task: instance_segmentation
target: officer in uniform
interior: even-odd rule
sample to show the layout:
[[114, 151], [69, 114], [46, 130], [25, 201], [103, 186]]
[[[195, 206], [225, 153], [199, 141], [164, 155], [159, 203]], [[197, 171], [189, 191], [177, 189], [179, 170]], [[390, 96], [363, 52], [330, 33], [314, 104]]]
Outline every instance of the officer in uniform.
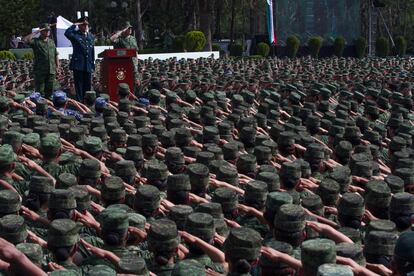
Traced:
[[88, 30], [89, 23], [87, 17], [82, 17], [73, 25], [66, 30], [65, 35], [72, 43], [73, 53], [70, 64], [70, 68], [73, 72], [76, 94], [76, 99], [81, 102], [83, 102], [85, 92], [91, 90], [92, 73], [95, 69], [94, 58], [95, 54], [94, 49], [94, 37]]
[[[111, 36], [110, 40], [113, 42], [114, 48], [127, 49], [136, 49], [138, 54], [139, 47], [138, 49], [138, 47], [136, 39], [132, 34], [133, 30], [132, 28], [133, 28], [129, 21], [126, 21], [123, 29], [117, 32], [113, 35]], [[133, 59], [135, 78], [135, 82], [139, 85], [137, 82], [139, 80], [138, 67], [138, 61], [136, 57]]]
[[[43, 24], [39, 30], [26, 36], [25, 41], [30, 45], [33, 50], [34, 56], [34, 71], [35, 87], [36, 91], [41, 92], [44, 97], [49, 98], [53, 92], [53, 88], [54, 82], [56, 78], [56, 73], [59, 68], [59, 64], [58, 53], [55, 45], [54, 40], [49, 38], [50, 34], [50, 24]], [[34, 37], [37, 33], [41, 33], [39, 37], [35, 38]]]

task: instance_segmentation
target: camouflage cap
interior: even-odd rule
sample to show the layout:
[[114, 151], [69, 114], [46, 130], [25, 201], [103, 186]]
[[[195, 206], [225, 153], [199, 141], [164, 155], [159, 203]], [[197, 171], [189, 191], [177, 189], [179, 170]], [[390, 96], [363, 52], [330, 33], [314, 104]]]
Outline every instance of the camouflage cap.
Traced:
[[394, 252], [394, 248], [398, 237], [397, 233], [381, 231], [371, 231], [365, 236], [364, 245], [364, 254], [368, 262], [372, 262], [374, 260], [373, 256], [392, 256]]
[[133, 213], [128, 213], [128, 218], [129, 224], [131, 227], [135, 227], [141, 230], [145, 230], [146, 218], [143, 216], [137, 213], [131, 212]]
[[249, 261], [253, 261], [259, 258], [261, 246], [261, 241], [262, 239], [259, 233], [252, 229], [245, 227], [231, 229], [229, 235], [225, 241], [224, 246], [224, 250], [226, 257], [231, 261], [236, 261], [240, 259], [245, 259]]
[[213, 216], [214, 222], [215, 231], [219, 234], [226, 237], [229, 231], [227, 225], [224, 221], [224, 217], [221, 205], [218, 203], [210, 202], [208, 203], [202, 203], [196, 207], [195, 212], [205, 213], [209, 214]]
[[60, 189], [55, 189], [51, 194], [49, 201], [49, 209], [53, 209], [57, 210], [64, 209], [76, 209], [77, 205], [76, 206], [76, 201], [74, 195], [70, 190]]
[[367, 234], [371, 231], [376, 231], [395, 232], [396, 230], [396, 224], [393, 222], [389, 220], [381, 219], [377, 219], [379, 220], [374, 220], [370, 221], [366, 230], [366, 234]]
[[125, 187], [123, 181], [120, 177], [116, 176], [108, 176], [103, 182], [101, 188], [101, 193], [102, 199], [111, 201], [115, 201], [120, 200], [125, 197]]
[[196, 260], [194, 259], [188, 259], [177, 262], [173, 269], [171, 273], [171, 276], [181, 276], [194, 275], [198, 275], [202, 276], [207, 275], [206, 272], [204, 265], [203, 265]]
[[55, 276], [79, 276], [79, 273], [77, 271], [73, 270], [57, 270], [50, 272], [50, 274], [48, 275]]
[[359, 194], [355, 193], [345, 193], [339, 201], [338, 206], [338, 213], [341, 214], [351, 216], [361, 216], [363, 215], [365, 210], [364, 205], [364, 200]]
[[24, 218], [20, 216], [16, 215], [7, 215], [1, 218], [0, 219], [0, 237], [16, 245], [17, 244], [25, 241], [28, 235], [26, 224]]
[[143, 148], [145, 146], [154, 147], [158, 145], [158, 139], [156, 135], [152, 134], [146, 134], [142, 136], [142, 144]]
[[20, 210], [21, 204], [21, 199], [18, 193], [10, 190], [3, 190], [1, 191], [0, 192], [0, 213], [3, 214], [9, 214], [16, 213]]
[[404, 192], [400, 192], [402, 193], [397, 193], [392, 196], [390, 203], [390, 216], [392, 219], [397, 217], [401, 215], [405, 215], [410, 216], [414, 213], [414, 195]]
[[244, 197], [247, 202], [265, 202], [268, 194], [268, 185], [264, 182], [258, 180], [255, 180], [251, 181], [246, 185]]
[[52, 221], [49, 227], [48, 233], [48, 237], [47, 242], [48, 242], [48, 246], [53, 247], [69, 247], [75, 245], [79, 240], [79, 235], [78, 233], [81, 226], [73, 221], [68, 219], [57, 219]]
[[326, 239], [313, 239], [309, 240], [303, 242], [301, 246], [301, 259], [303, 267], [304, 273], [307, 275], [316, 275], [319, 266], [325, 264], [336, 264], [336, 253], [335, 244], [332, 240]]
[[61, 143], [60, 139], [57, 135], [53, 134], [47, 134], [46, 136], [41, 139], [40, 150], [41, 152], [46, 153], [50, 155], [54, 155], [58, 154], [61, 148]]
[[77, 210], [82, 211], [88, 210], [90, 209], [91, 197], [87, 189], [87, 186], [83, 185], [75, 185], [77, 186], [70, 187], [69, 190], [73, 193], [76, 200], [77, 208]]
[[78, 184], [78, 182], [76, 176], [70, 173], [61, 173], [56, 180], [56, 188], [61, 189], [67, 189]]
[[118, 161], [115, 165], [115, 174], [118, 176], [122, 177], [126, 177], [135, 176], [137, 173], [134, 162], [130, 160], [120, 160], [122, 161]]
[[302, 206], [312, 212], [318, 215], [323, 216], [324, 212], [324, 208], [323, 210], [324, 205], [320, 196], [316, 194], [310, 194], [302, 199]]
[[100, 178], [101, 176], [101, 165], [99, 161], [95, 159], [84, 159], [81, 164], [80, 168], [79, 169], [79, 175], [80, 177], [89, 178]]
[[353, 276], [354, 274], [351, 268], [348, 266], [336, 264], [322, 264], [324, 265], [320, 265], [317, 272], [317, 276]]
[[103, 146], [101, 138], [93, 136], [90, 136], [85, 139], [83, 143], [83, 149], [89, 153], [93, 153], [92, 154], [99, 152], [103, 150]]
[[193, 209], [191, 206], [185, 205], [176, 205], [172, 207], [171, 208], [169, 214], [169, 218], [175, 222], [177, 226], [178, 230], [183, 230], [186, 224], [187, 218], [192, 212], [193, 214]]
[[176, 224], [172, 221], [167, 219], [160, 219], [152, 222], [151, 227], [149, 231], [147, 236], [148, 246], [150, 250], [155, 250], [158, 252], [163, 250], [168, 251], [176, 249], [179, 244], [180, 240]]
[[388, 207], [390, 203], [391, 195], [391, 191], [387, 184], [386, 185], [385, 181], [379, 180], [371, 180], [366, 184], [365, 203], [367, 208], [371, 211], [375, 210], [375, 209], [379, 208], [383, 209], [384, 208], [388, 209]]
[[147, 268], [145, 260], [142, 258], [133, 254], [129, 254], [124, 256], [123, 255], [118, 264], [119, 269], [119, 273], [129, 274], [130, 275], [134, 275], [149, 276], [149, 272]]
[[337, 256], [339, 256], [349, 258], [361, 265], [365, 265], [365, 258], [363, 254], [363, 248], [361, 244], [355, 243], [351, 243], [343, 242], [336, 245], [336, 252]]
[[241, 154], [237, 161], [237, 169], [239, 173], [246, 174], [253, 172], [255, 172], [257, 167], [257, 160], [255, 155], [247, 154], [243, 154], [242, 156]]
[[127, 160], [131, 160], [135, 162], [143, 161], [144, 159], [142, 148], [138, 146], [131, 146], [127, 147], [124, 157]]
[[3, 144], [9, 144], [13, 146], [14, 148], [16, 145], [20, 145], [22, 144], [24, 135], [22, 133], [15, 131], [8, 131], [4, 133], [3, 136], [2, 140]]
[[332, 179], [328, 178], [324, 178], [319, 185], [317, 193], [319, 194], [322, 200], [324, 205], [331, 206], [335, 206], [339, 197], [340, 187], [339, 183]]
[[305, 228], [305, 212], [302, 206], [300, 206], [293, 204], [283, 204], [279, 209], [274, 218], [274, 222], [273, 222], [275, 229], [279, 230], [279, 231], [292, 233], [297, 232], [302, 232]]
[[206, 165], [206, 166], [210, 166], [211, 161], [215, 159], [214, 153], [207, 151], [201, 151], [197, 153], [196, 158], [196, 162], [199, 163]]
[[284, 162], [282, 165], [280, 172], [280, 176], [282, 177], [298, 179], [301, 178], [301, 165], [297, 162]]
[[167, 179], [168, 175], [168, 170], [167, 166], [163, 163], [149, 163], [147, 166], [145, 175], [148, 181], [160, 180], [164, 180]]
[[228, 183], [234, 186], [238, 186], [239, 182], [238, 173], [237, 169], [233, 166], [226, 165], [224, 166], [219, 167], [216, 176], [217, 180], [223, 181]]
[[113, 231], [122, 230], [126, 230], [129, 226], [129, 220], [127, 212], [123, 210], [119, 209], [105, 209], [100, 215], [102, 230], [105, 233]]
[[43, 260], [43, 251], [41, 246], [37, 244], [31, 243], [27, 243], [23, 242], [25, 243], [20, 243], [16, 245], [16, 249], [17, 249], [21, 252], [32, 262], [36, 265], [41, 265]]
[[0, 147], [0, 166], [6, 166], [12, 164], [16, 159], [16, 154], [15, 154], [11, 145], [6, 144], [1, 146]]
[[28, 133], [30, 134], [26, 134], [23, 138], [23, 143], [31, 146], [37, 148], [39, 148], [40, 144], [40, 135], [36, 133]]
[[191, 191], [191, 186], [189, 176], [186, 174], [177, 174], [173, 175], [169, 175], [167, 179], [167, 188], [168, 192], [185, 191]]
[[87, 273], [84, 275], [89, 276], [116, 276], [117, 274], [115, 270], [110, 267], [106, 265], [96, 265], [92, 267], [91, 267]]
[[212, 200], [214, 202], [220, 203], [222, 207], [224, 213], [228, 213], [232, 211], [237, 207], [238, 201], [238, 196], [236, 192], [235, 191], [228, 188], [220, 188], [216, 189], [213, 195]]
[[256, 175], [256, 180], [265, 182], [267, 184], [268, 190], [269, 192], [273, 192], [278, 190], [280, 187], [280, 182], [279, 175], [276, 173], [264, 171], [260, 172]]
[[155, 186], [149, 185], [141, 185], [143, 186], [139, 186], [135, 195], [134, 205], [134, 209], [143, 210], [155, 211], [159, 206], [161, 199], [160, 195], [160, 191]]
[[213, 217], [209, 214], [205, 213], [200, 213], [196, 212], [191, 214], [187, 217], [187, 219], [184, 230], [191, 234], [202, 239], [207, 242], [210, 242], [214, 235], [215, 231], [215, 226]]
[[206, 166], [202, 164], [198, 163], [192, 163], [187, 166], [187, 171], [192, 189], [193, 190], [199, 188], [207, 188], [209, 184], [210, 179], [209, 172], [209, 168]]
[[404, 168], [399, 168], [394, 171], [394, 173], [397, 177], [398, 176], [403, 179], [404, 183], [405, 188], [406, 187], [410, 185], [414, 184], [414, 172], [412, 169]]
[[41, 176], [32, 176], [29, 183], [29, 191], [32, 192], [39, 193], [43, 193], [50, 194], [54, 189], [54, 184], [52, 179], [47, 177]]

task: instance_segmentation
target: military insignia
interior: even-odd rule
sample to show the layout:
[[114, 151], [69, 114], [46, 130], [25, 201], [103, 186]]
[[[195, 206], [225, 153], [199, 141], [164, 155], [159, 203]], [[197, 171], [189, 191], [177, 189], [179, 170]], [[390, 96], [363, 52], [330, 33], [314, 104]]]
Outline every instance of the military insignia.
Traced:
[[116, 78], [121, 81], [125, 79], [126, 77], [126, 73], [125, 69], [121, 68], [118, 68], [116, 71]]

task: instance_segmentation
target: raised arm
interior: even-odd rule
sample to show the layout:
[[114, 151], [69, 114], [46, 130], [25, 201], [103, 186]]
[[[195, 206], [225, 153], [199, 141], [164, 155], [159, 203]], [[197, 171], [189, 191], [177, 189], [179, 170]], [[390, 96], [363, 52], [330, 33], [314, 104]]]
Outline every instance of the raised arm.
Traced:
[[75, 33], [77, 25], [78, 24], [75, 24], [73, 25], [66, 30], [64, 35], [66, 35], [64, 36], [70, 40], [74, 40], [75, 38]]

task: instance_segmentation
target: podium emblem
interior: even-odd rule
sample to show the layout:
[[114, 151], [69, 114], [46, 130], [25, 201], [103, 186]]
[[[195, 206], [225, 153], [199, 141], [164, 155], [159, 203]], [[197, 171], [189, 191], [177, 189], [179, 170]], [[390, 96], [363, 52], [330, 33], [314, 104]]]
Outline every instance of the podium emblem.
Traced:
[[122, 68], [118, 68], [115, 73], [116, 73], [116, 78], [120, 81], [124, 80], [126, 77], [126, 70]]

